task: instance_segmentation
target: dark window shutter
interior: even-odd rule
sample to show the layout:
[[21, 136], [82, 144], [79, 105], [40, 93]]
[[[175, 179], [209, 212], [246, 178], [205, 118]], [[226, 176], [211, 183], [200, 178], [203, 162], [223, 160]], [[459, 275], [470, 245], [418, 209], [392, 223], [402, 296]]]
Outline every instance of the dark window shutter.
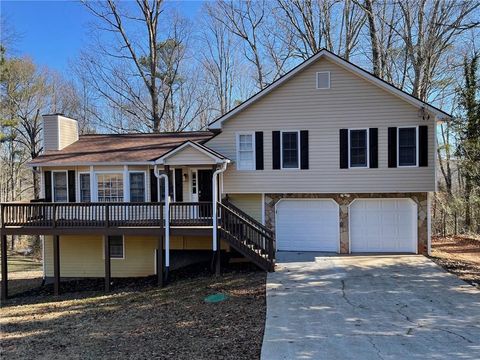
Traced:
[[348, 129], [340, 129], [340, 169], [344, 169], [348, 168]]
[[45, 171], [44, 174], [44, 193], [45, 201], [48, 202], [52, 202], [52, 176], [51, 171]]
[[378, 128], [370, 128], [369, 131], [369, 162], [370, 168], [378, 168]]
[[168, 171], [169, 189], [169, 195], [172, 202], [174, 199], [174, 190], [173, 175], [173, 171], [171, 170]]
[[428, 126], [419, 126], [419, 166], [423, 167], [427, 167], [428, 165]]
[[275, 169], [280, 169], [280, 150], [281, 152], [280, 145], [280, 131], [273, 131], [272, 134], [272, 168]]
[[154, 169], [150, 169], [150, 192], [151, 202], [158, 202], [158, 188], [157, 177], [155, 176]]
[[255, 132], [255, 154], [256, 160], [255, 158], [256, 164], [256, 170], [263, 170], [264, 168], [264, 151], [263, 136], [263, 132]]
[[303, 130], [301, 131], [300, 132], [300, 167], [302, 169], [309, 169], [309, 137], [308, 130]]
[[73, 170], [68, 170], [68, 198], [69, 202], [76, 202], [76, 196], [75, 175], [75, 171]]
[[183, 201], [183, 178], [182, 169], [175, 169], [175, 196], [176, 194], [175, 200], [176, 202], [180, 202]]
[[397, 128], [395, 127], [389, 127], [388, 130], [388, 166], [389, 168], [393, 168], [397, 167]]

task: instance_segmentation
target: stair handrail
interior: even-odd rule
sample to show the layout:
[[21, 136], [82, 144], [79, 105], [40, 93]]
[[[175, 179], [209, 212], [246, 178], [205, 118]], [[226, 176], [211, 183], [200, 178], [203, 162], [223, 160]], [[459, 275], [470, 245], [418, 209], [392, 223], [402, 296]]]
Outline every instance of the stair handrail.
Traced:
[[221, 204], [225, 205], [235, 212], [236, 212], [238, 216], [245, 218], [247, 221], [251, 222], [257, 227], [261, 230], [267, 233], [268, 236], [273, 238], [274, 236], [274, 232], [270, 229], [251, 216], [246, 213], [242, 210], [226, 199], [224, 199]]

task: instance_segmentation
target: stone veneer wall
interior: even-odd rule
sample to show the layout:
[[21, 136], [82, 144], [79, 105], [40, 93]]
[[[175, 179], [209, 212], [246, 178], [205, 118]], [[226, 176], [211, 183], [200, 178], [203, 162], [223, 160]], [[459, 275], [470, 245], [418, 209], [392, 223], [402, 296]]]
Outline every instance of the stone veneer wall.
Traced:
[[427, 198], [427, 193], [347, 193], [343, 194], [334, 193], [330, 194], [308, 193], [302, 193], [298, 194], [294, 193], [266, 193], [264, 198], [265, 204], [265, 225], [269, 228], [275, 231], [275, 205], [280, 199], [291, 198], [299, 199], [324, 198], [330, 198], [334, 200], [339, 204], [340, 218], [340, 253], [344, 254], [349, 253], [348, 205], [355, 199], [366, 198], [411, 198], [416, 202], [418, 211], [417, 217], [418, 223], [418, 253], [426, 255], [428, 251]]

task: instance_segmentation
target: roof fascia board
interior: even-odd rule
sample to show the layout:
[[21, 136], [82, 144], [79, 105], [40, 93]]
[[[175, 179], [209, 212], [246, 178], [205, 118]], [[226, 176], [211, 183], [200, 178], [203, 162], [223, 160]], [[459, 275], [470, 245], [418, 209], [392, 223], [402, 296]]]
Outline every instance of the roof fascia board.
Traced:
[[136, 162], [80, 162], [64, 163], [60, 164], [56, 161], [51, 162], [47, 162], [35, 163], [27, 163], [27, 167], [36, 167], [40, 166], [57, 167], [80, 166], [113, 166], [134, 165], [154, 165], [154, 161]]

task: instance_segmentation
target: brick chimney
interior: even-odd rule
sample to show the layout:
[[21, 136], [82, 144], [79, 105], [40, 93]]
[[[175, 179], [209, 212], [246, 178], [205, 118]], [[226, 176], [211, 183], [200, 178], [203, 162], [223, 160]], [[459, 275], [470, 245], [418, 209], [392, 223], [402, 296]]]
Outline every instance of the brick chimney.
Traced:
[[43, 133], [44, 151], [60, 150], [73, 143], [78, 140], [78, 122], [75, 120], [67, 117], [62, 114], [57, 113], [53, 114], [42, 115], [43, 121]]

